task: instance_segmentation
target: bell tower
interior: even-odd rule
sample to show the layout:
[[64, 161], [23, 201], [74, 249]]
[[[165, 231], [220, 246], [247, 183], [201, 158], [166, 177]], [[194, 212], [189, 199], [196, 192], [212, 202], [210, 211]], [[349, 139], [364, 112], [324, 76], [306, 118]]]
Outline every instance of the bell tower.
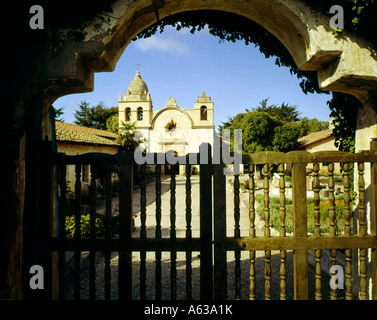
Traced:
[[203, 91], [202, 96], [198, 97], [196, 102], [194, 104], [194, 109], [195, 111], [193, 119], [195, 124], [195, 127], [214, 127], [214, 104], [211, 100], [211, 97], [207, 97], [205, 91]]
[[146, 129], [150, 127], [152, 120], [152, 102], [148, 87], [142, 78], [138, 70], [135, 77], [131, 82], [127, 90], [124, 94], [123, 100], [120, 93], [119, 100], [119, 126], [121, 126], [122, 121], [126, 122], [135, 123], [135, 129]]

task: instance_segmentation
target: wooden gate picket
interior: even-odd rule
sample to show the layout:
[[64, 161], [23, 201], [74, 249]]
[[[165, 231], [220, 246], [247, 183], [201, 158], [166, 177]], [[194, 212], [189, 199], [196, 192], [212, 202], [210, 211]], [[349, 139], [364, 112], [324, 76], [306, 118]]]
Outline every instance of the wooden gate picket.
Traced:
[[[122, 196], [119, 199], [119, 241], [122, 243], [126, 243], [130, 244], [132, 239], [132, 214], [133, 202], [132, 198], [133, 188], [133, 169], [132, 165], [127, 164], [120, 167], [120, 173], [119, 192]], [[118, 296], [119, 300], [128, 300], [132, 299], [132, 252], [131, 248], [126, 248], [129, 250], [123, 251], [119, 251], [118, 280]]]
[[[147, 263], [150, 252], [154, 253], [154, 282], [155, 300], [163, 299], [164, 252], [170, 253], [170, 299], [178, 299], [178, 253], [185, 253], [186, 299], [193, 299], [193, 252], [200, 252], [200, 300], [224, 300], [230, 298], [227, 280], [229, 270], [227, 257], [229, 252], [234, 252], [234, 290], [236, 299], [246, 298], [241, 295], [242, 288], [249, 288], [249, 300], [257, 299], [256, 289], [257, 273], [264, 275], [264, 299], [272, 299], [278, 290], [282, 300], [289, 298], [287, 291], [288, 250], [293, 250], [293, 299], [308, 299], [310, 289], [315, 293], [315, 299], [323, 299], [322, 257], [324, 250], [329, 250], [331, 265], [337, 265], [337, 249], [345, 250], [345, 299], [355, 298], [366, 299], [371, 291], [371, 298], [376, 299], [376, 286], [377, 211], [376, 206], [377, 142], [372, 142], [370, 151], [364, 151], [354, 154], [339, 152], [318, 152], [313, 154], [303, 151], [286, 153], [274, 152], [263, 152], [243, 156], [243, 165], [248, 168], [248, 236], [241, 236], [241, 221], [240, 176], [235, 174], [233, 181], [233, 213], [227, 212], [227, 178], [224, 173], [225, 163], [211, 163], [211, 145], [202, 145], [199, 153], [186, 155], [184, 190], [185, 208], [177, 207], [177, 189], [175, 164], [170, 172], [170, 212], [164, 212], [162, 206], [161, 168], [167, 158], [165, 154], [147, 154], [145, 158], [154, 159], [155, 197], [147, 200], [146, 185], [146, 165], [140, 166], [140, 234], [135, 235], [133, 219], [134, 167], [136, 165], [133, 154], [89, 154], [74, 156], [62, 154], [51, 154], [46, 161], [50, 165], [46, 176], [51, 177], [53, 165], [58, 175], [60, 201], [55, 205], [44, 205], [47, 211], [55, 207], [58, 212], [58, 232], [41, 248], [47, 248], [48, 252], [57, 252], [57, 266], [51, 262], [51, 274], [55, 273], [59, 281], [53, 284], [60, 300], [66, 297], [67, 252], [73, 252], [74, 285], [73, 296], [76, 300], [81, 298], [82, 251], [89, 251], [89, 299], [96, 299], [96, 254], [102, 251], [104, 258], [105, 299], [111, 299], [113, 294], [111, 286], [113, 253], [118, 253], [118, 299], [147, 299], [149, 282]], [[91, 165], [90, 202], [90, 236], [81, 236], [81, 189], [83, 176], [82, 165]], [[341, 234], [336, 232], [336, 208], [334, 176], [334, 163], [341, 163], [343, 172], [345, 232]], [[329, 233], [325, 235], [321, 229], [320, 200], [320, 180], [319, 175], [321, 163], [326, 163], [328, 168], [329, 204], [328, 211]], [[96, 181], [99, 168], [103, 168], [105, 193], [104, 237], [96, 236]], [[199, 160], [199, 192], [200, 236], [192, 236], [192, 193], [191, 174], [192, 168]], [[74, 236], [66, 236], [66, 215], [69, 203], [66, 177], [69, 165], [75, 166]], [[279, 218], [278, 237], [272, 232], [272, 213], [270, 209], [270, 168], [275, 168], [279, 181]], [[351, 225], [353, 211], [349, 177], [352, 163], [356, 163], [355, 172], [358, 177], [357, 194], [359, 220], [356, 230], [352, 230]], [[286, 171], [289, 166], [292, 171], [292, 200], [293, 234], [287, 234]], [[264, 223], [257, 236], [256, 215], [257, 169], [261, 169], [263, 187], [260, 186]], [[309, 163], [314, 207], [314, 234], [308, 234], [307, 192]], [[119, 217], [113, 216], [112, 209], [111, 176], [115, 166], [119, 177]], [[367, 163], [371, 163], [372, 199], [370, 203], [371, 225], [367, 226], [366, 192], [364, 177]], [[133, 296], [135, 265], [132, 258], [135, 252], [140, 253], [140, 297]], [[279, 272], [280, 288], [273, 288], [272, 250], [279, 250], [280, 268]], [[315, 263], [315, 288], [310, 288], [308, 281], [308, 250], [313, 250]], [[248, 265], [248, 284], [243, 283], [241, 258], [244, 251], [249, 252]], [[185, 215], [186, 226], [184, 237], [177, 237], [177, 213]], [[164, 214], [170, 217], [169, 236], [163, 236], [162, 218]], [[154, 215], [155, 233], [153, 238], [146, 225], [150, 213]], [[258, 270], [256, 260], [258, 251], [262, 252], [265, 270]], [[234, 232], [232, 237], [227, 236], [227, 219], [234, 219]], [[155, 201], [155, 212], [147, 212], [146, 206], [149, 201]], [[119, 220], [117, 235], [111, 234], [115, 220]], [[338, 299], [337, 288], [330, 291], [330, 299]], [[355, 270], [354, 258], [359, 261], [359, 270]], [[354, 292], [357, 288], [356, 281], [360, 283], [360, 292]], [[358, 256], [353, 253], [352, 249], [359, 249]], [[373, 280], [370, 285], [369, 274]]]
[[213, 279], [212, 258], [213, 254], [212, 245], [212, 185], [211, 162], [211, 146], [208, 144], [200, 146], [200, 155], [206, 154], [208, 158], [200, 163], [200, 255], [201, 259], [200, 268], [200, 298], [203, 300], [213, 300]]
[[[307, 220], [306, 209], [307, 205], [306, 192], [306, 163], [294, 163], [292, 169], [292, 190], [293, 212], [294, 221], [293, 222], [293, 231], [295, 237], [307, 237]], [[302, 271], [308, 269], [308, 252], [304, 249], [298, 249], [294, 251], [294, 296], [295, 300], [308, 300], [308, 273]]]
[[226, 235], [226, 177], [224, 174], [225, 165], [221, 162], [220, 164], [214, 164], [214, 171], [213, 184], [214, 188], [213, 192], [214, 202], [214, 300], [225, 300], [227, 297], [227, 281], [224, 281], [224, 277], [227, 273], [227, 258]]

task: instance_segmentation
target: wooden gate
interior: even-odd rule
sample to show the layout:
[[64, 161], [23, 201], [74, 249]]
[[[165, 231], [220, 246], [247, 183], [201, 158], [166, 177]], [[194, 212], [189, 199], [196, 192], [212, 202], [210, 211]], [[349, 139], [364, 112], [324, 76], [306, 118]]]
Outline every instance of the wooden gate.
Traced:
[[[374, 143], [372, 150], [353, 154], [338, 152], [319, 152], [311, 154], [302, 150], [288, 153], [266, 152], [243, 156], [243, 163], [248, 172], [247, 180], [248, 188], [240, 196], [240, 175], [225, 176], [223, 172], [224, 164], [199, 164], [199, 189], [200, 235], [194, 237], [192, 233], [192, 176], [193, 159], [199, 160], [199, 153], [187, 155], [185, 169], [185, 204], [176, 204], [176, 170], [172, 170], [169, 178], [170, 212], [162, 212], [161, 164], [148, 165], [155, 188], [153, 199], [146, 198], [147, 166], [143, 165], [139, 168], [138, 190], [134, 185], [133, 169], [134, 163], [133, 154], [89, 154], [74, 156], [55, 154], [45, 158], [46, 167], [50, 168], [49, 175], [56, 171], [59, 181], [47, 178], [42, 181], [57, 185], [58, 199], [50, 202], [49, 213], [43, 213], [44, 224], [51, 220], [49, 238], [41, 237], [41, 246], [47, 248], [51, 281], [46, 284], [52, 298], [66, 299], [68, 288], [67, 275], [72, 274], [73, 292], [72, 299], [83, 299], [82, 270], [88, 269], [88, 288], [84, 288], [89, 299], [96, 299], [98, 289], [104, 290], [103, 299], [113, 299], [114, 290], [118, 299], [146, 299], [150, 290], [154, 291], [153, 298], [162, 300], [164, 276], [169, 277], [169, 299], [177, 299], [177, 291], [185, 290], [185, 299], [193, 299], [193, 252], [197, 252], [200, 260], [200, 299], [257, 299], [258, 279], [263, 274], [263, 289], [265, 299], [271, 299], [277, 291], [281, 300], [287, 299], [292, 289], [294, 299], [309, 299], [309, 292], [314, 292], [315, 299], [321, 299], [323, 290], [330, 287], [322, 266], [324, 253], [329, 252], [330, 266], [337, 265], [337, 254], [345, 255], [345, 298], [350, 299], [370, 297], [376, 299], [377, 295], [376, 283], [377, 271], [376, 209], [377, 155]], [[335, 164], [339, 164], [341, 169], [340, 178], [343, 192], [341, 213], [344, 227], [340, 233], [338, 226], [338, 212], [335, 183]], [[102, 196], [106, 207], [103, 219], [98, 220], [97, 212], [99, 187], [96, 182], [98, 167], [106, 168]], [[272, 211], [270, 200], [272, 171], [278, 181], [278, 219]], [[81, 177], [83, 165], [90, 165], [91, 180], [85, 201], [88, 205], [84, 208]], [[240, 208], [245, 197], [247, 202], [249, 234], [241, 237], [240, 226]], [[233, 192], [233, 206], [234, 231], [232, 236], [227, 235], [227, 213], [229, 227], [229, 211], [226, 201], [228, 192]], [[140, 225], [136, 230], [133, 226], [133, 192], [140, 192]], [[185, 253], [184, 274], [184, 288], [177, 285], [177, 253]], [[176, 221], [177, 210], [186, 217], [185, 237], [177, 237]], [[234, 296], [229, 295], [230, 289], [227, 283], [230, 251], [234, 253], [232, 264], [234, 283]], [[114, 175], [118, 178], [119, 207], [114, 211], [112, 189], [114, 185]], [[75, 166], [75, 190], [70, 190], [67, 178], [68, 166]], [[308, 278], [310, 274], [308, 252], [312, 252], [314, 264], [314, 285], [310, 288]], [[313, 198], [310, 219], [314, 229], [308, 233], [309, 205], [307, 199], [308, 188], [312, 192]], [[322, 208], [321, 176], [326, 175], [326, 207]], [[256, 261], [257, 252], [264, 252], [264, 268], [258, 269]], [[278, 269], [272, 267], [271, 253], [276, 249], [279, 255]], [[147, 273], [147, 257], [154, 253], [153, 273]], [[364, 177], [365, 170], [370, 170], [372, 182], [366, 191]], [[136, 278], [132, 256], [135, 251], [140, 253]], [[114, 288], [112, 262], [117, 261], [117, 288]], [[98, 275], [97, 253], [102, 253], [103, 273]], [[155, 222], [152, 236], [146, 225], [147, 216]], [[161, 224], [162, 216], [168, 214], [170, 219], [168, 230]], [[355, 169], [356, 196], [351, 189], [353, 165]], [[263, 219], [262, 234], [257, 235], [257, 219]], [[340, 289], [330, 289], [330, 299], [337, 299]], [[154, 212], [147, 212], [147, 201], [154, 201]], [[103, 277], [103, 288], [99, 288], [95, 277]], [[278, 276], [279, 287], [272, 287], [272, 278]], [[133, 289], [137, 281], [139, 288], [139, 296], [133, 295]], [[288, 186], [291, 182], [292, 202], [288, 201]], [[248, 252], [248, 260], [241, 263], [242, 252]], [[67, 236], [67, 220], [72, 228], [71, 237]], [[241, 288], [247, 287], [248, 297], [241, 296]], [[89, 231], [82, 237], [84, 225], [89, 225]], [[262, 194], [262, 204], [256, 201], [258, 192]], [[291, 266], [287, 256], [293, 252], [293, 260]], [[73, 212], [71, 218], [66, 219], [71, 205]], [[258, 218], [258, 207], [263, 208], [262, 217]], [[294, 227], [292, 233], [286, 232], [289, 224]], [[167, 260], [162, 259], [162, 253], [170, 254]], [[161, 155], [153, 154], [156, 164]], [[226, 184], [232, 179], [233, 191]], [[371, 200], [366, 203], [365, 196], [367, 191]], [[261, 167], [261, 179], [255, 178]], [[91, 214], [82, 216], [83, 210], [87, 210]], [[102, 228], [104, 232], [98, 237], [97, 232]], [[294, 271], [290, 279], [288, 268]], [[241, 275], [247, 272], [247, 280]], [[74, 200], [67, 199], [68, 193]], [[84, 261], [84, 252], [88, 257]]]

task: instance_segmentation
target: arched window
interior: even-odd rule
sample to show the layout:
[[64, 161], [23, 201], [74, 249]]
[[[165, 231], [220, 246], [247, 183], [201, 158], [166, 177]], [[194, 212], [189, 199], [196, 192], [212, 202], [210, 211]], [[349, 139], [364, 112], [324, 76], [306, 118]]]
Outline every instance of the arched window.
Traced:
[[130, 108], [126, 108], [125, 113], [125, 121], [130, 121], [131, 119], [131, 110]]
[[143, 109], [142, 107], [138, 107], [137, 112], [137, 118], [138, 116], [137, 120], [139, 121], [142, 121], [143, 119]]
[[207, 107], [205, 106], [201, 106], [200, 113], [200, 120], [207, 120]]

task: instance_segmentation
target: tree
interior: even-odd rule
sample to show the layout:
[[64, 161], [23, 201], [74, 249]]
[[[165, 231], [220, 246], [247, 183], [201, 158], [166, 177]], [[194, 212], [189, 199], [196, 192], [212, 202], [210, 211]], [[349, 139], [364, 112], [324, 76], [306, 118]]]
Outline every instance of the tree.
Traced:
[[107, 129], [107, 120], [113, 115], [117, 114], [118, 112], [118, 107], [115, 107], [107, 108], [102, 101], [96, 106], [91, 108], [91, 116], [93, 120], [92, 120], [94, 124], [94, 127], [98, 129], [105, 130]]
[[116, 133], [118, 132], [119, 122], [119, 114], [118, 113], [111, 115], [106, 121], [106, 130], [111, 132]]
[[300, 131], [299, 135], [300, 137], [319, 131], [324, 130], [329, 128], [329, 122], [325, 121], [319, 121], [317, 118], [309, 119], [306, 117], [302, 117], [298, 123], [299, 131]]
[[89, 107], [89, 103], [85, 101], [81, 101], [79, 106], [79, 110], [76, 110], [74, 114], [75, 119], [74, 123], [79, 125], [98, 129], [105, 130], [107, 129], [107, 119], [113, 115], [118, 113], [118, 107], [114, 107], [108, 108], [105, 106], [103, 102], [99, 102], [96, 106]]
[[268, 98], [260, 101], [260, 106], [252, 109], [245, 113], [241, 113], [230, 119], [234, 119], [229, 126], [224, 124], [225, 128], [238, 129], [242, 129], [242, 138], [243, 152], [248, 153], [252, 153], [262, 151], [280, 151], [285, 152], [293, 149], [297, 143], [300, 132], [297, 121], [299, 121], [297, 107], [284, 103], [280, 106], [276, 105], [267, 105]]
[[229, 116], [228, 114], [227, 119], [228, 117], [228, 121], [225, 122], [221, 121], [221, 123], [218, 127], [219, 132], [220, 131], [226, 128], [229, 128], [231, 126], [235, 119], [235, 116]]
[[327, 102], [331, 111], [329, 116], [333, 117], [335, 127], [333, 131], [335, 138], [335, 145], [342, 151], [354, 152], [355, 150], [356, 117], [354, 116], [354, 112], [360, 104], [359, 100], [352, 96], [336, 92], [332, 93], [333, 99]]
[[92, 127], [92, 123], [90, 117], [90, 108], [89, 103], [84, 100], [79, 104], [79, 110], [76, 110], [74, 114], [75, 119], [77, 119], [74, 122], [75, 124], [83, 126]]
[[246, 153], [252, 153], [262, 151], [273, 150], [272, 139], [274, 135], [274, 131], [276, 127], [280, 124], [280, 121], [264, 112], [255, 111], [251, 111], [246, 114], [243, 114], [236, 116], [236, 119], [232, 125], [232, 128], [237, 129], [242, 129], [242, 136], [243, 148]]
[[257, 107], [252, 109], [252, 110], [260, 112], [265, 112], [284, 121], [289, 121], [287, 122], [296, 121], [294, 122], [299, 121], [299, 111], [297, 110], [297, 106], [293, 105], [286, 104], [283, 102], [281, 106], [273, 105], [267, 105], [268, 97], [260, 102], [260, 106]]
[[[309, 119], [305, 117], [300, 119], [298, 110], [296, 105], [289, 105], [287, 102], [280, 105], [267, 105], [268, 98], [261, 101], [259, 106], [251, 109], [246, 109], [246, 113], [240, 113], [233, 117], [228, 116], [228, 121], [222, 123], [219, 129], [242, 129], [242, 138], [243, 152], [248, 153], [252, 153], [262, 151], [277, 151], [286, 152], [292, 150], [296, 147], [298, 138], [313, 132], [323, 130], [328, 128], [328, 122], [320, 121], [316, 119]], [[233, 136], [231, 131], [231, 151], [232, 149]]]
[[64, 122], [65, 120], [65, 119], [61, 117], [64, 113], [64, 107], [57, 108], [57, 110], [54, 106], [50, 106], [53, 108], [55, 115], [55, 120], [58, 121]]
[[115, 141], [121, 145], [121, 150], [125, 152], [132, 152], [136, 149], [140, 142], [135, 139], [135, 122], [131, 124], [132, 123], [124, 122], [122, 121], [118, 131], [118, 135]]
[[297, 124], [293, 122], [287, 122], [282, 125], [275, 128], [272, 142], [273, 150], [276, 151], [287, 152], [293, 150], [297, 145], [297, 139], [299, 138], [300, 134], [298, 130], [297, 129]]

